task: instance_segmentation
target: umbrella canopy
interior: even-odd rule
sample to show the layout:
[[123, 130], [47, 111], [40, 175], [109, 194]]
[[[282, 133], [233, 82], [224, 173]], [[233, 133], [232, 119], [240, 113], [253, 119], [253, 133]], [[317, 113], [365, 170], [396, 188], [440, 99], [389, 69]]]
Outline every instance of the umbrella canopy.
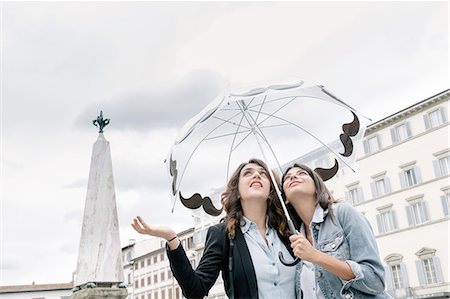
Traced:
[[[237, 166], [250, 158], [259, 158], [266, 162], [268, 166], [279, 173], [293, 161], [299, 161], [315, 169], [324, 180], [330, 179], [343, 167], [350, 167], [355, 158], [355, 149], [362, 139], [368, 119], [320, 85], [306, 85], [300, 82], [293, 84], [274, 84], [245, 91], [227, 91], [220, 95], [184, 126], [172, 147], [166, 161], [171, 183], [172, 208], [180, 201], [184, 207], [195, 210], [202, 208], [208, 215], [217, 216], [223, 211], [219, 196], [224, 190], [229, 177]], [[278, 189], [283, 209], [287, 212]]]

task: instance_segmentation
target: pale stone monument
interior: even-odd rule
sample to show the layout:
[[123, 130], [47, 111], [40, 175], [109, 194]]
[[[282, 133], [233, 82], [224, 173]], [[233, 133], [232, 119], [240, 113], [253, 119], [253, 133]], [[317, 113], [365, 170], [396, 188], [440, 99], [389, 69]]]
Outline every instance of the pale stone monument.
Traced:
[[76, 299], [83, 298], [97, 299], [104, 298], [124, 298], [128, 295], [124, 284], [123, 269], [115, 193], [112, 165], [109, 143], [103, 136], [103, 128], [109, 123], [109, 119], [104, 119], [101, 111], [100, 116], [92, 123], [99, 127], [99, 136], [93, 147], [84, 213], [77, 265], [74, 281], [74, 292], [72, 298]]

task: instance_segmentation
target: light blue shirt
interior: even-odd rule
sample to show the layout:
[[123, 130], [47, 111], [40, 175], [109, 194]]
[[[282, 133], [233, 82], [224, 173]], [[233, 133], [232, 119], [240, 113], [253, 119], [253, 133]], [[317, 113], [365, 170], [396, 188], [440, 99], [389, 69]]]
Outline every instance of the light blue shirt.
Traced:
[[[300, 274], [301, 289], [303, 293], [303, 298], [308, 298], [315, 299], [313, 298], [321, 299], [325, 299], [324, 295], [319, 286], [316, 279], [316, 273], [315, 266], [311, 263], [307, 261], [302, 260], [299, 267], [302, 267], [301, 276]], [[311, 224], [319, 225], [324, 221], [324, 217], [328, 211], [324, 212], [323, 208], [317, 203]], [[299, 231], [305, 236], [306, 236], [305, 232], [306, 228], [303, 222]], [[312, 234], [312, 230], [311, 225], [308, 227], [310, 235]], [[317, 247], [314, 238], [312, 238], [314, 247]]]
[[241, 221], [241, 229], [248, 247], [252, 260], [256, 275], [259, 299], [291, 298], [295, 298], [295, 267], [289, 267], [285, 266], [279, 261], [278, 254], [281, 251], [286, 259], [292, 258], [290, 254], [278, 236], [275, 230], [269, 227], [266, 220], [266, 233], [267, 245], [256, 224], [244, 217]]

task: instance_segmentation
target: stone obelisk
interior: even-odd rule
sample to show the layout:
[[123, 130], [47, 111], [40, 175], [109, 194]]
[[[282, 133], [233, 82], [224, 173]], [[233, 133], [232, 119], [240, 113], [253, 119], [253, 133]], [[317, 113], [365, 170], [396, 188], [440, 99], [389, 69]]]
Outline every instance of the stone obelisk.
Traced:
[[109, 119], [104, 119], [101, 111], [99, 116], [93, 121], [94, 125], [99, 127], [99, 136], [93, 146], [85, 205], [79, 249], [77, 267], [75, 275], [73, 298], [118, 298], [126, 298], [127, 292], [123, 280], [123, 269], [119, 230], [112, 165], [109, 142], [104, 138], [103, 129], [109, 123]]

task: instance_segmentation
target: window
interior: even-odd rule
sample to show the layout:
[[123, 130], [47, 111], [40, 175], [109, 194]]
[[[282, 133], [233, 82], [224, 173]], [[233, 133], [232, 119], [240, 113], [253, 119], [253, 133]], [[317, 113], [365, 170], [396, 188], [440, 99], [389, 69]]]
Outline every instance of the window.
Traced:
[[409, 225], [412, 226], [418, 225], [426, 222], [429, 220], [428, 211], [427, 205], [425, 201], [421, 200], [420, 201], [410, 202], [409, 206], [406, 206], [406, 211]]
[[145, 266], [145, 262], [143, 259], [140, 263], [140, 268], [144, 268]]
[[193, 237], [191, 236], [192, 237], [188, 237], [187, 240], [187, 245], [188, 249], [190, 249], [194, 247], [193, 244]]
[[161, 290], [161, 299], [165, 299], [165, 290]]
[[393, 283], [394, 289], [398, 289], [403, 287], [403, 282], [401, 274], [401, 270], [400, 265], [394, 265], [390, 267]]
[[411, 132], [410, 125], [407, 121], [406, 123], [401, 124], [393, 128], [391, 128], [391, 137], [393, 144], [400, 142], [408, 138], [412, 135]]
[[136, 271], [139, 267], [139, 263], [137, 261], [134, 265]]
[[131, 276], [130, 272], [127, 276], [127, 283], [130, 284], [131, 284]]
[[380, 150], [380, 145], [379, 136], [377, 135], [370, 137], [365, 140], [363, 140], [364, 152], [367, 154], [374, 153]]
[[354, 205], [358, 204], [364, 201], [363, 194], [361, 187], [353, 185], [354, 186], [348, 187], [348, 192], [345, 192], [345, 197], [347, 201]]
[[165, 280], [165, 272], [162, 272], [160, 273], [161, 281], [163, 281]]
[[171, 279], [172, 277], [172, 273], [170, 269], [169, 271], [168, 269], [167, 274], [168, 279]]
[[141, 295], [141, 299], [145, 299], [145, 295]]
[[437, 177], [439, 177], [447, 175], [450, 173], [450, 156], [446, 156], [446, 157], [437, 158], [437, 159], [433, 161], [433, 166], [436, 178]]
[[156, 264], [157, 262], [157, 256], [155, 256], [157, 255], [153, 256], [153, 264]]
[[149, 257], [147, 260], [147, 266], [151, 265], [151, 260]]
[[145, 279], [143, 278], [141, 278], [141, 286], [142, 288], [145, 284]]
[[137, 280], [135, 280], [135, 288], [139, 288], [139, 281]]
[[435, 255], [436, 251], [435, 249], [423, 248], [416, 253], [417, 257], [420, 259], [416, 261], [416, 265], [417, 273], [419, 278], [419, 282], [421, 286], [434, 284], [443, 282], [442, 270], [441, 269], [440, 262], [439, 258]]
[[[406, 288], [409, 286], [407, 273], [405, 265], [402, 262], [403, 256], [399, 254], [391, 254], [385, 258], [385, 261], [388, 265], [388, 267], [385, 267], [386, 279], [386, 284], [387, 290], [396, 290]], [[398, 295], [394, 297], [399, 297]]]
[[147, 295], [147, 299], [151, 299], [151, 293], [148, 293]]
[[180, 291], [178, 287], [176, 287], [175, 290], [175, 297], [176, 299], [180, 299]]
[[417, 184], [421, 183], [421, 177], [419, 167], [415, 166], [411, 168], [406, 168], [402, 170], [404, 171], [400, 173], [400, 178], [401, 188], [405, 188], [413, 186]]
[[442, 107], [438, 107], [440, 108], [431, 111], [425, 114], [424, 117], [425, 127], [427, 130], [433, 128], [437, 127], [446, 122], [446, 118], [445, 111]]
[[372, 183], [371, 184], [372, 197], [379, 197], [391, 192], [391, 188], [389, 178], [385, 177], [376, 177]]
[[158, 299], [158, 293], [156, 290], [153, 294], [154, 299]]
[[161, 254], [160, 255], [160, 261], [164, 261], [164, 253], [163, 253]]
[[148, 276], [147, 279], [147, 285], [151, 285], [151, 276]]
[[168, 299], [173, 299], [172, 288], [169, 288], [168, 291]]
[[154, 280], [154, 283], [157, 283], [158, 281], [158, 277], [156, 273], [154, 276], [153, 282]]
[[397, 218], [394, 210], [390, 209], [387, 210], [383, 210], [376, 216], [377, 220], [378, 229], [380, 234], [389, 232], [398, 229]]

